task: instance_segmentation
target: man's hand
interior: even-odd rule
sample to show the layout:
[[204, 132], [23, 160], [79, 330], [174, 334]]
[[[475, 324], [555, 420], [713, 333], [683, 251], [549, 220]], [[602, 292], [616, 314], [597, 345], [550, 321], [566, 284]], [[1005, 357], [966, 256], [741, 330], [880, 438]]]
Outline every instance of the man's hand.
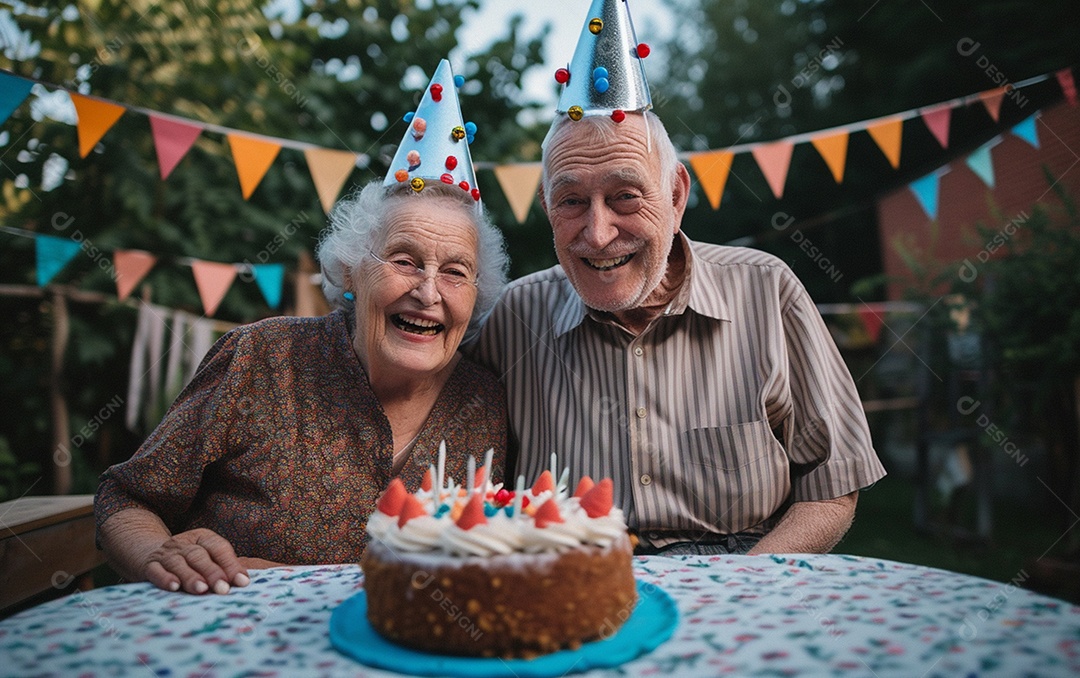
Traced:
[[182, 590], [194, 594], [203, 594], [209, 591], [220, 594], [229, 593], [230, 584], [242, 587], [250, 582], [245, 566], [241, 563], [228, 540], [209, 529], [197, 528], [172, 536], [148, 554], [143, 573], [145, 579], [161, 589], [172, 591]]
[[827, 553], [836, 545], [851, 526], [854, 516], [858, 492], [833, 499], [793, 503], [773, 530], [767, 534], [749, 551], [748, 555], [772, 553]]

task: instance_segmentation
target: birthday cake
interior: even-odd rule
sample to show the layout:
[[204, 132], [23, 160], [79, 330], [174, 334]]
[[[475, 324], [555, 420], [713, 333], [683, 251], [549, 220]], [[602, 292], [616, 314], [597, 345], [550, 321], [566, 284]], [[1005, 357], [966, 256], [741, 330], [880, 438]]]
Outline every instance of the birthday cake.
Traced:
[[396, 643], [416, 649], [443, 654], [508, 657], [531, 657], [565, 648], [576, 649], [583, 642], [610, 637], [630, 615], [638, 598], [631, 568], [632, 549], [622, 512], [612, 504], [612, 480], [582, 479], [571, 496], [564, 471], [558, 483], [551, 471], [545, 471], [529, 489], [520, 476], [514, 492], [487, 482], [487, 464], [465, 488], [443, 480], [439, 471], [430, 468], [421, 491], [410, 495], [396, 478], [383, 494], [366, 528], [373, 539], [362, 557], [369, 622], [378, 633]]

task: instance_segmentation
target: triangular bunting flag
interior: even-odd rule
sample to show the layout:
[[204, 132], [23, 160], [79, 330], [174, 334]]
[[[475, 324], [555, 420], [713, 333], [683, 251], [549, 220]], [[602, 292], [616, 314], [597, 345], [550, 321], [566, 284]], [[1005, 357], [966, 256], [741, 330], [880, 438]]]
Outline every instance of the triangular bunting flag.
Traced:
[[719, 208], [724, 190], [730, 171], [734, 156], [733, 152], [721, 150], [694, 154], [689, 157], [690, 164], [710, 204], [715, 211]]
[[4, 123], [28, 96], [34, 83], [29, 80], [13, 75], [5, 73], [0, 73], [0, 124]]
[[79, 242], [69, 239], [46, 235], [36, 235], [35, 240], [36, 274], [38, 286], [43, 287], [49, 283], [79, 251], [81, 246]]
[[209, 317], [213, 316], [237, 274], [237, 268], [232, 264], [210, 262], [195, 260], [192, 264], [192, 269], [196, 284], [204, 309], [205, 314]]
[[85, 158], [110, 128], [116, 123], [126, 110], [123, 106], [73, 93], [69, 93], [77, 113], [77, 131], [80, 148], [80, 157]]
[[230, 146], [242, 190], [243, 199], [247, 200], [261, 181], [281, 149], [281, 145], [276, 143], [241, 134], [226, 134]]
[[870, 339], [876, 343], [880, 336], [884, 320], [880, 313], [868, 307], [857, 310], [858, 315]]
[[936, 219], [938, 210], [939, 184], [940, 176], [938, 172], [934, 172], [912, 182], [909, 186], [923, 209], [931, 220]]
[[1014, 135], [1022, 139], [1037, 149], [1040, 148], [1037, 131], [1036, 122], [1038, 114], [1035, 114], [1022, 121], [1013, 127], [1011, 131]]
[[202, 130], [199, 126], [158, 115], [149, 114], [153, 138], [157, 154], [161, 179], [165, 180], [195, 142]]
[[115, 250], [113, 259], [116, 276], [117, 295], [120, 301], [125, 300], [156, 263], [157, 257], [147, 252], [136, 250]]
[[948, 148], [949, 135], [952, 107], [946, 106], [941, 108], [926, 110], [921, 112], [921, 117], [927, 127], [944, 150]]
[[978, 95], [980, 99], [986, 108], [989, 114], [996, 123], [999, 120], [1000, 110], [1006, 91], [1003, 87], [996, 89], [983, 92]]
[[966, 165], [990, 188], [994, 188], [995, 184], [995, 176], [992, 163], [991, 152], [991, 148], [996, 144], [996, 140], [995, 143], [988, 143], [972, 152], [966, 159]]
[[326, 213], [330, 212], [344, 184], [356, 166], [357, 155], [353, 152], [322, 148], [311, 148], [304, 151], [305, 158], [314, 184], [322, 206]]
[[894, 118], [877, 124], [867, 128], [867, 131], [882, 151], [894, 169], [898, 168], [900, 163], [903, 122], [903, 118]]
[[849, 132], [845, 131], [838, 134], [822, 137], [812, 138], [811, 142], [825, 161], [832, 173], [837, 184], [842, 183], [844, 174], [849, 136]]
[[769, 184], [774, 196], [778, 199], [782, 197], [794, 145], [786, 140], [772, 143], [755, 146], [752, 150], [752, 154]]
[[280, 306], [285, 272], [285, 264], [253, 264], [252, 269], [252, 274], [269, 307], [275, 309]]
[[523, 223], [536, 196], [542, 173], [542, 167], [540, 163], [524, 163], [520, 164], [503, 165], [495, 167], [494, 174], [509, 204], [518, 223]]
[[1078, 96], [1076, 87], [1071, 68], [1064, 68], [1055, 74], [1061, 88], [1066, 99], [1071, 106], [1076, 106], [1078, 103]]

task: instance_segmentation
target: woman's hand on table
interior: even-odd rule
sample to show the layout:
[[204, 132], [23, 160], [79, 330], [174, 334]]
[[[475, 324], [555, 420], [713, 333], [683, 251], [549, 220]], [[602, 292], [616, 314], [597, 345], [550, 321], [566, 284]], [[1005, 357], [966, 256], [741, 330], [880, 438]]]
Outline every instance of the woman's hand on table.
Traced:
[[[163, 590], [176, 591], [181, 590], [194, 594], [203, 594], [211, 591], [220, 594], [228, 593], [231, 585], [242, 587], [250, 583], [245, 566], [237, 556], [228, 540], [209, 529], [197, 528], [173, 535], [148, 555], [144, 570], [145, 579]], [[252, 562], [258, 559], [244, 559]]]

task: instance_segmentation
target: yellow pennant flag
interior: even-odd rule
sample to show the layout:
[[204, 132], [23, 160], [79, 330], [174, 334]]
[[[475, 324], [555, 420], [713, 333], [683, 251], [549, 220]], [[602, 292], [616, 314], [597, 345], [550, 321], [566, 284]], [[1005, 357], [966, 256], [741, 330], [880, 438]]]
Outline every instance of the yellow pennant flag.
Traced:
[[494, 169], [494, 173], [518, 223], [523, 223], [536, 196], [542, 174], [542, 167], [540, 163], [519, 163], [499, 166]]
[[353, 152], [322, 148], [312, 148], [304, 151], [309, 170], [318, 195], [323, 208], [326, 213], [330, 212], [344, 184], [356, 166], [357, 155]]
[[73, 93], [69, 93], [77, 114], [77, 131], [80, 149], [80, 157], [85, 158], [93, 149], [96, 144], [119, 119], [126, 110], [123, 106]]
[[241, 187], [243, 198], [247, 200], [261, 181], [281, 149], [280, 144], [241, 134], [228, 134], [227, 138], [229, 142]]
[[810, 139], [812, 144], [824, 160], [832, 173], [837, 184], [842, 183], [845, 169], [849, 132], [845, 131], [838, 134]]
[[867, 128], [867, 131], [882, 151], [894, 169], [899, 167], [900, 160], [903, 120], [899, 118], [894, 118]]
[[714, 210], [719, 208], [724, 190], [730, 171], [734, 156], [733, 152], [721, 150], [694, 154], [689, 157], [689, 162], [697, 177], [702, 189]]

